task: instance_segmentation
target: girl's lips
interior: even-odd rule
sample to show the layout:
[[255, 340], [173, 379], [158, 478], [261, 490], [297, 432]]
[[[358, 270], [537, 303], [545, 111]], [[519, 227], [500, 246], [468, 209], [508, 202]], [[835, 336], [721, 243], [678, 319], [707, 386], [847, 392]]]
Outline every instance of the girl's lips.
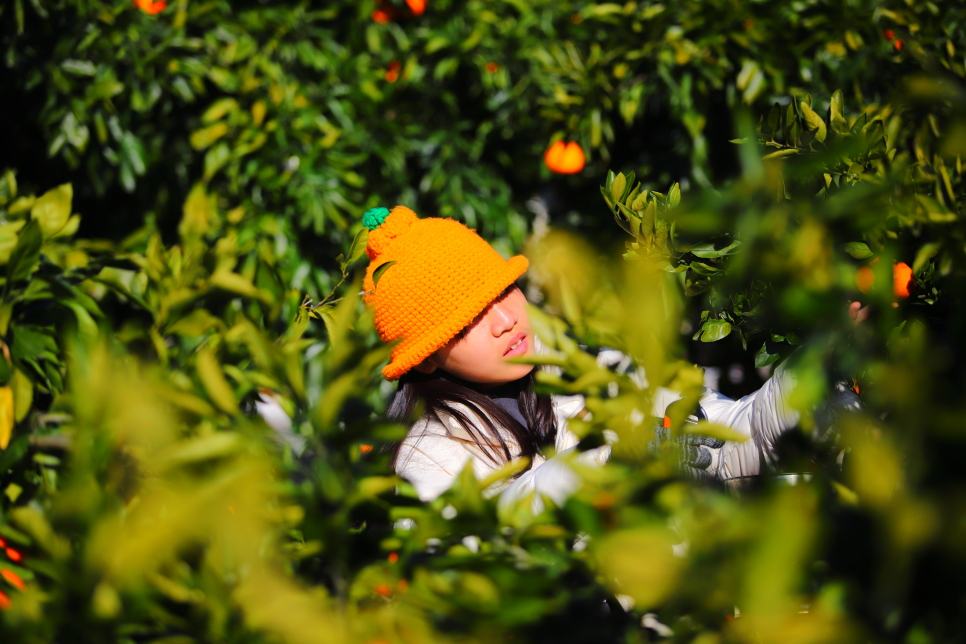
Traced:
[[514, 340], [514, 344], [518, 342], [514, 348], [512, 343], [510, 344], [512, 348], [508, 349], [504, 355], [505, 359], [525, 354], [528, 349], [528, 342], [526, 336], [521, 334], [521, 336], [518, 340]]

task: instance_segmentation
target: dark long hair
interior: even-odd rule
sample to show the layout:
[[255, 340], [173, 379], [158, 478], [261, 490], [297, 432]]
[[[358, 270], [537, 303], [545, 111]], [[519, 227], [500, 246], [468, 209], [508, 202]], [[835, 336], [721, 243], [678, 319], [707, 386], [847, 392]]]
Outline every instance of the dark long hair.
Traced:
[[[474, 389], [468, 383], [438, 369], [429, 375], [412, 370], [400, 378], [399, 386], [389, 406], [387, 416], [392, 420], [407, 424], [420, 420], [414, 417], [416, 410], [422, 410], [421, 418], [428, 418], [443, 423], [442, 415], [451, 416], [466, 431], [475, 446], [497, 467], [521, 456], [534, 457], [543, 446], [555, 444], [557, 428], [550, 395], [534, 392], [534, 371], [518, 381], [517, 399], [520, 411], [529, 426], [525, 427], [487, 395]], [[393, 446], [391, 466], [395, 469], [401, 443]], [[519, 453], [513, 453], [506, 439], [508, 433], [519, 446]]]

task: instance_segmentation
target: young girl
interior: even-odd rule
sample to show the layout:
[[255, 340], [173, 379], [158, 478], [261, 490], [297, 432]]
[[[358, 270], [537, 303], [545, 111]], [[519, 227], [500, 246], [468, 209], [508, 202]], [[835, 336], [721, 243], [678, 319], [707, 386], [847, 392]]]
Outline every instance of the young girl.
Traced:
[[[373, 310], [377, 329], [383, 341], [394, 344], [384, 377], [400, 382], [388, 412], [391, 418], [409, 423], [417, 409], [422, 413], [392, 457], [395, 471], [414, 485], [421, 499], [430, 500], [445, 492], [468, 463], [480, 479], [517, 458], [528, 457], [529, 467], [501, 492], [507, 502], [534, 493], [539, 510], [543, 496], [559, 504], [581, 483], [567, 463], [571, 458], [600, 463], [610, 454], [607, 447], [573, 455], [578, 438], [567, 429], [567, 422], [584, 408], [581, 396], [550, 396], [533, 392], [533, 366], [506, 361], [531, 356], [539, 349], [527, 316], [527, 301], [515, 282], [528, 268], [528, 260], [520, 255], [506, 261], [474, 231], [453, 219], [419, 218], [409, 209], [398, 205], [391, 212], [384, 208], [369, 210], [362, 219], [369, 230], [367, 253], [371, 261], [364, 280], [364, 300]], [[708, 389], [700, 399], [698, 415], [733, 428], [750, 438], [744, 442], [700, 441], [692, 445], [692, 465], [721, 480], [759, 474], [762, 462], [772, 461], [776, 437], [797, 423], [798, 415], [783, 404], [795, 379], [781, 367], [760, 390], [736, 402]], [[663, 418], [666, 406], [680, 397], [664, 389], [656, 397], [654, 415]], [[550, 445], [558, 455], [548, 461], [541, 452]]]

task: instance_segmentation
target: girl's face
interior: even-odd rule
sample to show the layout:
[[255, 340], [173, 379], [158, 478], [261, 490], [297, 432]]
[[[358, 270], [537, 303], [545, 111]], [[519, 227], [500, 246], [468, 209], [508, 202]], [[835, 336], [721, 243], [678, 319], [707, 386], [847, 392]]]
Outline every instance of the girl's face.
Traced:
[[463, 331], [416, 368], [427, 374], [438, 368], [467, 381], [487, 386], [495, 386], [519, 379], [530, 373], [535, 366], [507, 362], [507, 358], [528, 357], [534, 354], [533, 337], [527, 312], [527, 300], [520, 289], [513, 285], [490, 303]]

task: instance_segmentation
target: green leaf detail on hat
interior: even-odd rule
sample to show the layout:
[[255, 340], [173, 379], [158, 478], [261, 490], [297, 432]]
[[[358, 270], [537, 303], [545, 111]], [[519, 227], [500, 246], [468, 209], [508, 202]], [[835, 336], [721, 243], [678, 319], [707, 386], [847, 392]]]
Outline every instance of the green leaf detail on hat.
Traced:
[[367, 227], [370, 231], [374, 230], [380, 226], [385, 220], [389, 216], [390, 212], [387, 208], [380, 207], [369, 209], [364, 215], [362, 219], [363, 225]]

